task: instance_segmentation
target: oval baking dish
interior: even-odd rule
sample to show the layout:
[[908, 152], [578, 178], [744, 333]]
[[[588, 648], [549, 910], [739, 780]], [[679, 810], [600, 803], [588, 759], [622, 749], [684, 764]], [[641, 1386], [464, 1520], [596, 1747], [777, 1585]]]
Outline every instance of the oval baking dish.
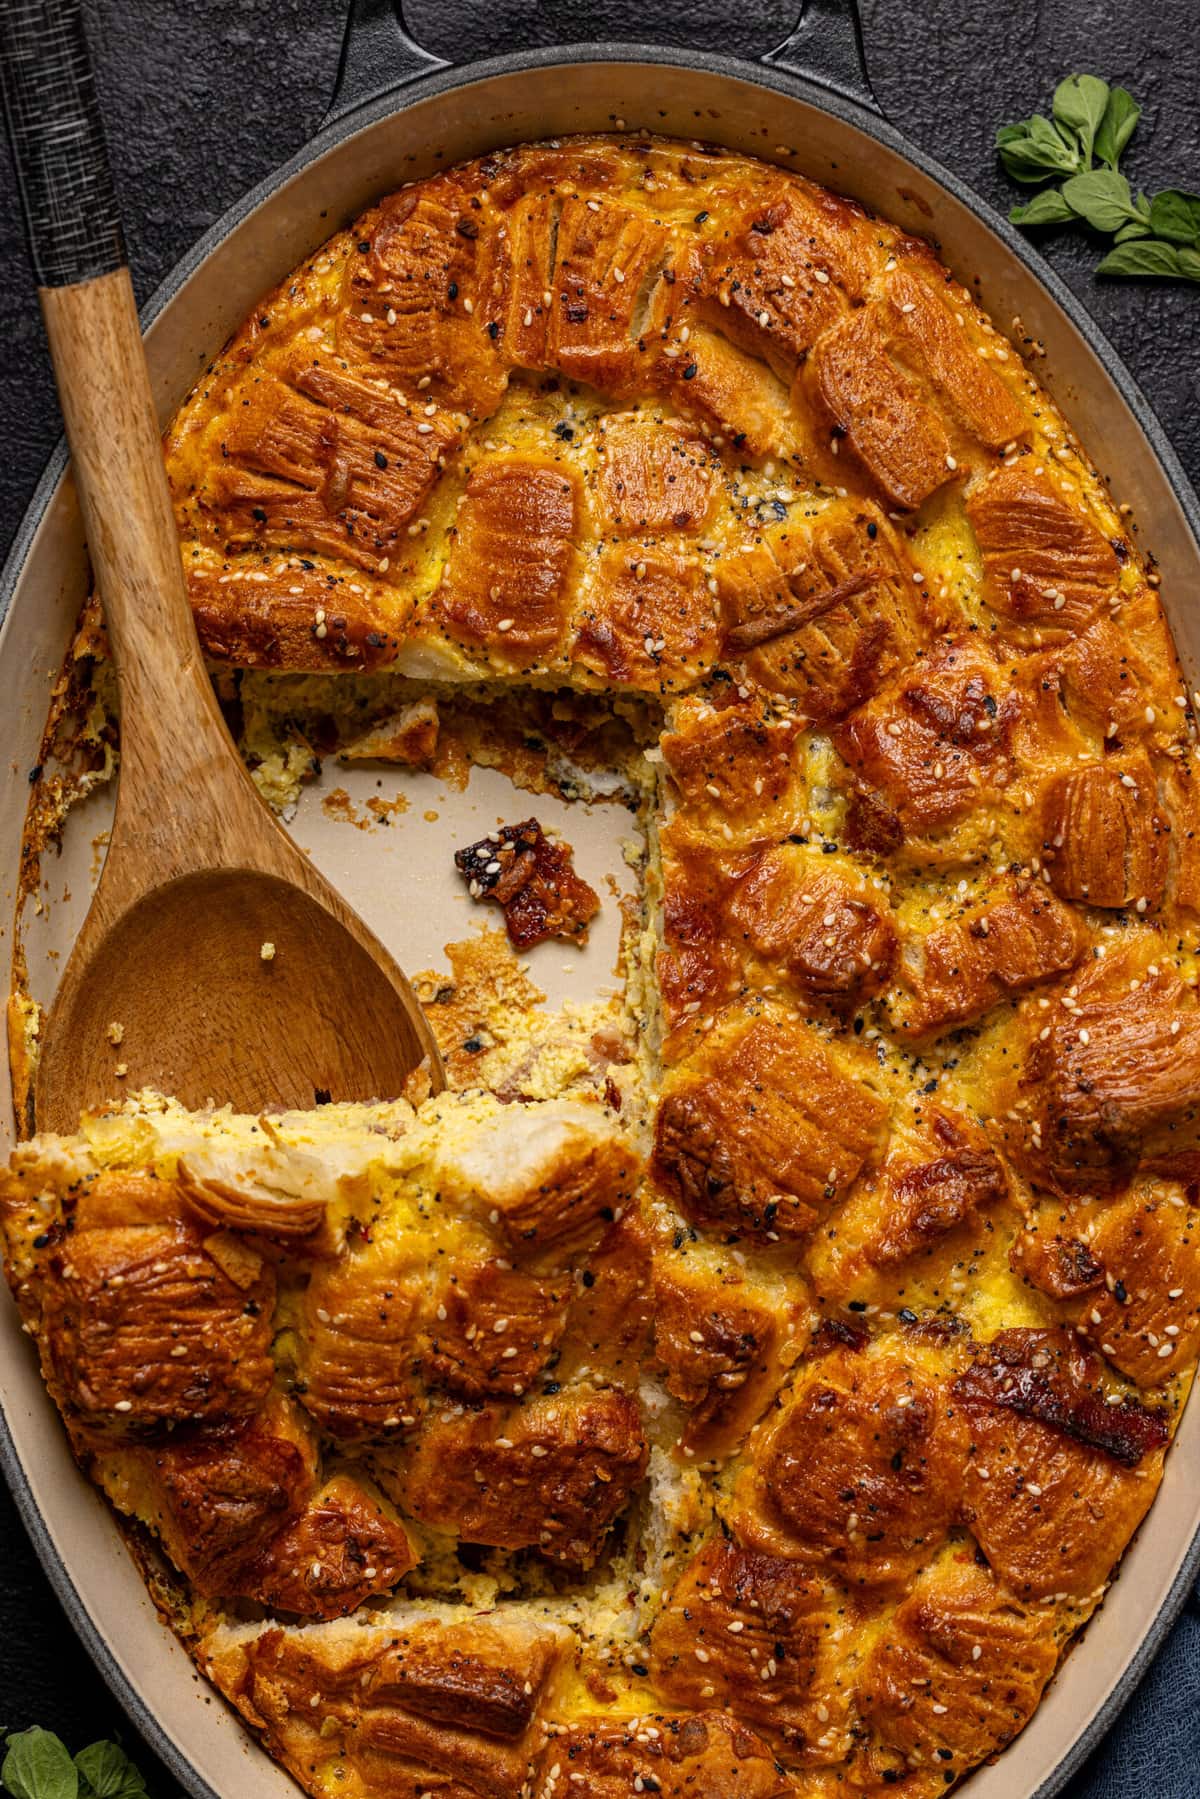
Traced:
[[[1200, 508], [1161, 432], [1127, 373], [1083, 312], [1014, 234], [957, 183], [880, 119], [866, 82], [852, 0], [810, 3], [793, 37], [759, 64], [654, 47], [586, 45], [516, 54], [461, 69], [446, 67], [413, 44], [384, 0], [356, 0], [331, 116], [309, 146], [223, 218], [171, 275], [145, 311], [151, 366], [164, 419], [255, 301], [341, 223], [399, 184], [490, 149], [543, 137], [646, 125], [663, 134], [707, 139], [787, 166], [852, 197], [903, 228], [936, 239], [947, 263], [997, 321], [1015, 320], [1047, 349], [1039, 374], [1086, 445], [1121, 447], [1118, 499], [1130, 505], [1161, 572], [1163, 597], [1187, 668], [1200, 663], [1199, 629], [1178, 602], [1200, 573]], [[297, 1790], [198, 1683], [189, 1661], [158, 1620], [108, 1513], [76, 1469], [7, 1305], [1, 1455], [25, 1519], [63, 1603], [115, 1692], [190, 1794], [227, 1795], [247, 1788], [282, 1799]], [[1192, 1407], [1184, 1417], [1158, 1498], [1079, 1654], [1069, 1657], [1039, 1711], [999, 1764], [971, 1776], [972, 1799], [1049, 1799], [1102, 1731], [1158, 1644], [1198, 1566], [1200, 1419]], [[78, 520], [60, 452], [48, 469], [19, 534], [0, 586], [0, 670], [18, 702], [5, 721], [4, 748], [11, 766], [30, 768], [37, 758], [50, 692], [88, 578]], [[11, 782], [0, 812], [4, 865], [16, 868], [24, 822], [24, 784]]]

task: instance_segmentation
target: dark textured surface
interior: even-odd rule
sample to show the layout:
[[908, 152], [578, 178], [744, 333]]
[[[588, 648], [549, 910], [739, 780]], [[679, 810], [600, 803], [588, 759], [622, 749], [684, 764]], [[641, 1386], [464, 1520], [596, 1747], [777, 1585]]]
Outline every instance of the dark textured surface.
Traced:
[[[88, 19], [137, 288], [143, 299], [194, 239], [224, 208], [304, 141], [322, 117], [337, 64], [344, 0], [157, 0], [90, 0]], [[1147, 108], [1126, 165], [1136, 185], [1200, 187], [1200, 47], [1195, 0], [1007, 0], [999, 6], [960, 0], [863, 0], [864, 27], [875, 90], [886, 116], [992, 201], [1006, 207], [1014, 196], [990, 149], [996, 123], [1047, 108], [1055, 78], [1079, 67], [1125, 83]], [[411, 0], [409, 18], [426, 47], [450, 58], [466, 42], [485, 52], [584, 37], [647, 38], [751, 55], [781, 40], [795, 21], [788, 0], [692, 0], [684, 7], [611, 0], [602, 8], [576, 0]], [[46, 1723], [78, 1745], [118, 1724], [117, 1710], [64, 1622], [8, 1500], [0, 1491], [0, 1724]], [[1094, 281], [1097, 246], [1081, 231], [1046, 239], [1048, 258], [1102, 325], [1142, 384], [1194, 479], [1200, 474], [1200, 287]], [[1199, 1620], [1182, 1622], [1155, 1673], [1071, 1794], [1071, 1799], [1112, 1799], [1143, 1792], [1161, 1799], [1192, 1799], [1200, 1791]], [[9, 168], [0, 161], [0, 410], [9, 448], [0, 462], [0, 546], [8, 543], [59, 429]], [[160, 1774], [154, 1790], [166, 1795], [173, 1784]]]

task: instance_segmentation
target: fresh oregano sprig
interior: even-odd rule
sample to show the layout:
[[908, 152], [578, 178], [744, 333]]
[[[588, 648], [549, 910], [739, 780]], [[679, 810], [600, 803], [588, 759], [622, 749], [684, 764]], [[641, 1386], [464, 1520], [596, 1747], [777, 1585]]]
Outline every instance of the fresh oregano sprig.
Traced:
[[1051, 118], [1036, 114], [1024, 121], [999, 127], [995, 141], [1004, 168], [1017, 182], [1043, 188], [1026, 203], [1011, 208], [1010, 220], [1026, 227], [1082, 223], [1113, 240], [1113, 246], [1097, 267], [1100, 274], [1153, 276], [1200, 281], [1200, 196], [1171, 188], [1152, 196], [1134, 192], [1118, 164], [1141, 115], [1141, 109], [1127, 89], [1081, 72], [1065, 78], [1054, 92]]
[[0, 1732], [5, 1740], [5, 1752], [0, 1768], [0, 1781], [9, 1799], [148, 1799], [143, 1776], [116, 1742], [99, 1740], [72, 1756], [60, 1738], [48, 1730], [36, 1727], [19, 1732]]

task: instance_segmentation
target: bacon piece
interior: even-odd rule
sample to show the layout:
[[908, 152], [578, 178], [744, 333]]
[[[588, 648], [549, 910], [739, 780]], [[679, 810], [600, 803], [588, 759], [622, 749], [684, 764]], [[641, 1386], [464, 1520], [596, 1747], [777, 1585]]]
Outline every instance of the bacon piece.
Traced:
[[867, 784], [855, 781], [847, 798], [843, 835], [846, 848], [877, 858], [887, 858], [902, 846], [904, 841], [904, 827], [898, 815], [883, 796]]
[[869, 888], [822, 867], [818, 859], [796, 848], [782, 846], [763, 851], [736, 887], [727, 909], [728, 925], [761, 956], [788, 975], [804, 992], [842, 1005], [854, 1005], [878, 990], [889, 972], [895, 949], [895, 933], [890, 921], [871, 898]]
[[565, 1329], [569, 1284], [530, 1276], [495, 1260], [472, 1267], [461, 1262], [438, 1290], [434, 1317], [429, 1319], [420, 1353], [420, 1370], [426, 1383], [473, 1402], [486, 1397], [517, 1396], [526, 1391], [552, 1359]]
[[1011, 733], [1021, 705], [996, 660], [970, 640], [944, 640], [847, 719], [834, 734], [835, 745], [867, 787], [882, 795], [906, 835], [942, 828], [1007, 786], [1011, 773]]
[[966, 512], [975, 532], [983, 562], [983, 595], [987, 603], [1016, 625], [1077, 634], [1086, 628], [1119, 581], [1120, 564], [1110, 541], [1092, 521], [1080, 501], [1072, 504], [1046, 475], [1035, 474], [1028, 456], [1001, 467], [966, 496]]
[[973, 1213], [1007, 1195], [1008, 1185], [996, 1156], [986, 1149], [962, 1148], [906, 1171], [891, 1186], [892, 1209], [889, 1228], [875, 1250], [876, 1259], [883, 1265], [903, 1261], [914, 1252], [961, 1225]]
[[954, 1384], [953, 1395], [969, 1424], [973, 1452], [966, 1464], [962, 1511], [994, 1569], [1022, 1598], [1044, 1598], [1055, 1592], [1086, 1596], [1102, 1584], [1152, 1501], [1161, 1475], [1162, 1450], [1170, 1434], [1164, 1417], [1127, 1398], [1111, 1406], [1099, 1377], [1100, 1364], [1067, 1331], [1013, 1329], [1000, 1332]]
[[838, 1348], [811, 1364], [776, 1417], [767, 1421], [751, 1442], [746, 1469], [737, 1481], [731, 1522], [740, 1541], [765, 1552], [834, 1573], [853, 1587], [893, 1586], [907, 1581], [945, 1538], [959, 1501], [966, 1436], [945, 1389], [903, 1343], [878, 1347], [873, 1353]]
[[640, 537], [675, 531], [697, 533], [708, 519], [722, 467], [720, 460], [703, 437], [678, 422], [640, 413], [608, 416], [599, 439], [600, 457], [594, 496], [594, 507], [601, 534]]
[[[540, 1799], [574, 1799], [578, 1792], [590, 1799], [624, 1799], [639, 1790], [668, 1799], [790, 1799], [796, 1788], [761, 1737], [722, 1711], [697, 1711], [684, 1718], [676, 1714], [649, 1714], [626, 1723], [607, 1716], [576, 1719], [556, 1732], [538, 1761], [533, 1789]], [[578, 1773], [583, 1784], [570, 1780]]]
[[380, 1473], [406, 1511], [421, 1522], [455, 1535], [460, 1541], [517, 1549], [534, 1547], [551, 1561], [584, 1568], [594, 1563], [610, 1527], [644, 1474], [648, 1453], [635, 1400], [616, 1389], [596, 1391], [577, 1387], [556, 1396], [533, 1398], [507, 1411], [493, 1404], [461, 1417], [443, 1413], [431, 1418], [412, 1449], [404, 1451], [390, 1474]]
[[442, 584], [431, 600], [432, 619], [469, 643], [485, 645], [490, 656], [523, 667], [558, 647], [566, 624], [575, 554], [573, 544], [577, 515], [575, 479], [558, 464], [531, 458], [495, 457], [477, 465], [470, 476], [457, 520], [457, 535]]
[[779, 1007], [728, 1007], [711, 1031], [693, 1030], [678, 1047], [656, 1120], [654, 1169], [664, 1188], [690, 1218], [767, 1241], [807, 1234], [878, 1147], [888, 1108], [828, 1052], [810, 1026]]
[[577, 621], [572, 657], [601, 676], [608, 685], [665, 693], [696, 684], [716, 659], [719, 645], [715, 605], [699, 563], [692, 557], [658, 549], [645, 544], [627, 544], [604, 552], [593, 570], [584, 605]]
[[475, 899], [490, 900], [502, 909], [509, 939], [516, 949], [524, 949], [555, 937], [582, 945], [587, 940], [588, 926], [600, 909], [599, 895], [574, 871], [573, 850], [566, 844], [549, 842], [535, 818], [517, 825], [500, 827], [499, 831], [455, 853], [455, 863]]
[[1037, 882], [1018, 880], [1002, 884], [994, 898], [955, 921], [932, 930], [920, 940], [907, 939], [901, 966], [901, 985], [890, 998], [889, 1009], [894, 1027], [907, 1037], [919, 1037], [976, 1019], [1007, 997], [1072, 969], [1084, 949], [1086, 938], [1078, 917]]
[[558, 220], [552, 306], [547, 325], [546, 356], [548, 365], [615, 396], [645, 384], [644, 358], [636, 347], [645, 292], [659, 272], [667, 252], [668, 238], [664, 228], [646, 214], [622, 206], [607, 198], [585, 200], [575, 195], [564, 198]]
[[733, 1275], [712, 1269], [693, 1251], [688, 1257], [659, 1253], [653, 1267], [653, 1356], [664, 1371], [665, 1387], [690, 1413], [681, 1442], [693, 1452], [706, 1456], [727, 1453], [766, 1406], [782, 1373], [780, 1353], [792, 1320], [792, 1308], [774, 1295]]
[[823, 1760], [840, 1761], [845, 1753], [846, 1700], [835, 1675], [839, 1657], [830, 1635], [835, 1628], [839, 1601], [817, 1581], [802, 1576], [795, 1563], [745, 1549], [720, 1536], [709, 1541], [685, 1568], [651, 1631], [649, 1660], [654, 1687], [667, 1699], [690, 1712], [703, 1711], [706, 1702], [718, 1703], [798, 1750], [826, 1738]]
[[1054, 1007], [1038, 1024], [1020, 1079], [1021, 1097], [1033, 1120], [1033, 1143], [1021, 1140], [1016, 1152], [1037, 1179], [1062, 1192], [1113, 1192], [1124, 1186], [1139, 1165], [1191, 1178], [1200, 1167], [1200, 1011], [1181, 1005], [1186, 991], [1172, 972], [1132, 977], [1115, 960], [1093, 967], [1078, 981], [1071, 1008]]
[[[23, 1315], [36, 1331], [46, 1383], [77, 1440], [156, 1435], [175, 1425], [246, 1418], [262, 1405], [274, 1377], [270, 1355], [275, 1297], [274, 1272], [252, 1251], [245, 1249], [229, 1273], [220, 1249], [224, 1238], [193, 1218], [174, 1182], [112, 1169], [60, 1194], [52, 1214], [39, 1208], [25, 1266], [15, 1284]], [[18, 1171], [8, 1178], [3, 1199], [11, 1239], [29, 1203], [29, 1189]]]
[[1165, 889], [1171, 825], [1157, 805], [1155, 775], [1145, 754], [1075, 768], [1051, 778], [1042, 793], [1042, 826], [1046, 860], [1055, 890], [1067, 898], [1081, 900], [1102, 908], [1121, 908], [1139, 899], [1156, 908]]
[[295, 356], [277, 376], [253, 367], [231, 393], [228, 404], [209, 429], [221, 439], [212, 474], [200, 491], [200, 503], [227, 550], [264, 547], [337, 556], [375, 575], [386, 569], [408, 522], [417, 514], [438, 476], [438, 461], [460, 441], [457, 426], [435, 407], [432, 415], [391, 391], [354, 377], [329, 359]]
[[1067, 1334], [1013, 1329], [999, 1333], [987, 1346], [987, 1356], [962, 1374], [955, 1383], [955, 1394], [965, 1406], [993, 1406], [1053, 1427], [1084, 1446], [1100, 1450], [1129, 1469], [1137, 1466], [1146, 1454], [1165, 1445], [1169, 1434], [1163, 1418], [1128, 1399], [1111, 1406], [1098, 1387], [1097, 1363], [1073, 1346]]
[[954, 1779], [1005, 1746], [1033, 1714], [1058, 1659], [1054, 1612], [1022, 1605], [986, 1571], [961, 1560], [942, 1561], [922, 1573], [867, 1657], [858, 1684], [858, 1704], [886, 1758], [894, 1782], [904, 1786], [908, 1769], [936, 1769], [939, 1784]]
[[884, 515], [867, 501], [848, 507], [833, 507], [816, 521], [807, 544], [790, 534], [774, 542], [769, 539], [721, 558], [716, 572], [725, 627], [724, 654], [740, 663], [746, 678], [768, 691], [795, 698], [811, 720], [823, 724], [840, 718], [872, 695], [886, 678], [913, 658], [920, 638], [912, 608], [912, 564]]
[[353, 365], [372, 367], [409, 393], [426, 392], [442, 404], [484, 419], [496, 409], [508, 378], [488, 326], [498, 308], [494, 226], [450, 178], [395, 193], [355, 226], [356, 244], [368, 244], [348, 257], [346, 301], [337, 318], [337, 345]]

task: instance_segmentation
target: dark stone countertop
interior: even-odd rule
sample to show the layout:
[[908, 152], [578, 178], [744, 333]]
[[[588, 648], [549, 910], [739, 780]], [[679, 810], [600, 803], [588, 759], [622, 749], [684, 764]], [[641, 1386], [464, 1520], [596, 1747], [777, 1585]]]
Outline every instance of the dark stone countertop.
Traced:
[[[337, 64], [345, 0], [156, 0], [87, 0], [88, 20], [139, 297], [147, 296], [176, 259], [226, 206], [306, 140], [322, 116]], [[873, 84], [886, 116], [991, 201], [1007, 208], [1015, 194], [995, 161], [991, 139], [996, 124], [1047, 108], [1055, 80], [1079, 67], [1125, 83], [1146, 108], [1126, 167], [1136, 185], [1200, 187], [1200, 39], [1193, 0], [1009, 0], [993, 6], [954, 0], [861, 0]], [[693, 0], [660, 22], [641, 0], [566, 0], [555, 6], [536, 0], [409, 0], [410, 24], [426, 47], [451, 57], [464, 42], [480, 54], [585, 36], [656, 40], [751, 55], [783, 39], [795, 19], [790, 0]], [[59, 1729], [75, 1748], [118, 1727], [133, 1738], [59, 1610], [4, 1490], [0, 1490], [0, 1723], [17, 1728], [35, 1722]], [[1096, 281], [1096, 245], [1082, 230], [1044, 239], [1047, 257], [1097, 319], [1139, 380], [1194, 480], [1200, 468], [1199, 287], [1161, 283]], [[0, 465], [0, 545], [7, 545], [60, 429], [8, 166], [0, 163], [0, 406], [10, 446]], [[1135, 1791], [1132, 1758], [1127, 1776], [1110, 1763], [1105, 1795]], [[1200, 1727], [1193, 1698], [1186, 1721], [1192, 1770], [1200, 1760]], [[139, 1755], [159, 1796], [175, 1790], [144, 1749]], [[1160, 1799], [1181, 1799], [1196, 1788], [1185, 1785], [1150, 1783]], [[1090, 1779], [1071, 1789], [1078, 1799], [1100, 1798]], [[1138, 1757], [1138, 1743], [1121, 1740], [1121, 1753]], [[1102, 1781], [1101, 1752], [1089, 1772]]]

